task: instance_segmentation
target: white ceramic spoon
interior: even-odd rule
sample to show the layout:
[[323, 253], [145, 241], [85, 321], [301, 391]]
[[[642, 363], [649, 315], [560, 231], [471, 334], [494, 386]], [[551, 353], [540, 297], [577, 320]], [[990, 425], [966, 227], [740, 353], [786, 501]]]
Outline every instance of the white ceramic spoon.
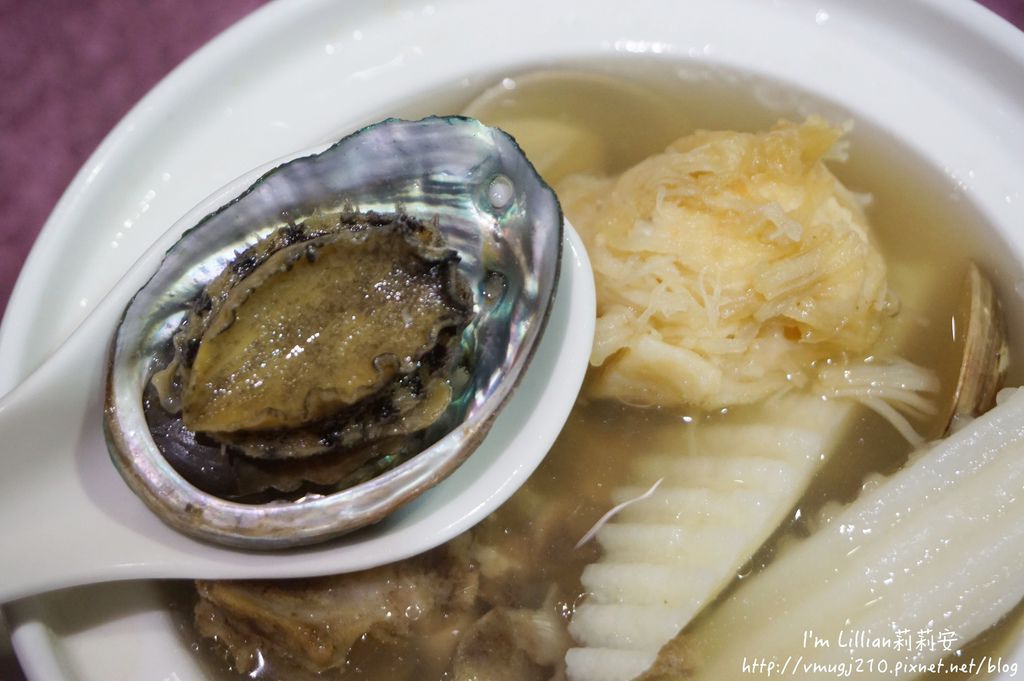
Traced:
[[560, 281], [547, 327], [527, 373], [478, 450], [449, 477], [378, 524], [327, 543], [270, 553], [233, 549], [196, 540], [166, 526], [126, 486], [110, 460], [102, 427], [105, 365], [109, 339], [128, 300], [152, 275], [166, 250], [179, 239], [182, 225], [193, 225], [282, 161], [277, 161], [236, 180], [195, 208], [146, 252], [64, 344], [31, 376], [0, 400], [0, 455], [3, 459], [3, 475], [0, 479], [0, 511], [6, 528], [0, 535], [0, 603], [73, 585], [128, 579], [300, 577], [365, 569], [423, 552], [469, 528], [507, 499], [539, 464], [564, 424], [582, 382], [590, 354], [595, 312], [593, 279], [583, 246], [571, 227], [566, 224]]

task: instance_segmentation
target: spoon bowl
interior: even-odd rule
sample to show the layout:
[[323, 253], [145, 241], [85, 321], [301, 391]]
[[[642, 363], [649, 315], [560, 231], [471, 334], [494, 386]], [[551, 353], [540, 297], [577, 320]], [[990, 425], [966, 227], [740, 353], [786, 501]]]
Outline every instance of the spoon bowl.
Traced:
[[[419, 553], [443, 542], [474, 524], [512, 494], [542, 459], [563, 425], [581, 384], [589, 356], [594, 316], [593, 282], [583, 248], [568, 224], [556, 245], [561, 244], [561, 274], [547, 324], [531, 365], [513, 394], [509, 386], [506, 406], [473, 456], [429, 493], [419, 496], [381, 522], [325, 544], [268, 553], [221, 546], [173, 530], [148, 509], [119, 478], [106, 453], [107, 445], [101, 426], [108, 340], [131, 297], [158, 271], [165, 252], [179, 240], [182, 229], [195, 225], [283, 162], [309, 156], [308, 150], [246, 174], [196, 207], [145, 254], [57, 352], [25, 382], [0, 401], [0, 432], [4, 437], [7, 472], [0, 491], [0, 509], [12, 529], [0, 536], [0, 565], [6, 578], [0, 586], [0, 602], [64, 586], [129, 578], [227, 578], [296, 577], [364, 569]], [[146, 433], [134, 430], [131, 437], [145, 437]]]

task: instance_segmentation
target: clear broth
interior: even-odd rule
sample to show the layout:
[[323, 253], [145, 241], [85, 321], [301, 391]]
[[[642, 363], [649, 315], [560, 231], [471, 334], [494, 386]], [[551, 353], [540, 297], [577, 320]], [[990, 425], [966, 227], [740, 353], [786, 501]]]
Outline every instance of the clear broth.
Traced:
[[[889, 281], [895, 292], [917, 285], [931, 291], [925, 308], [901, 310], [902, 323], [914, 323], [913, 340], [903, 354], [912, 361], [937, 370], [943, 387], [937, 403], [949, 402], [960, 353], [949, 326], [968, 259], [976, 259], [993, 276], [1003, 301], [1011, 301], [1013, 281], [1021, 280], [1018, 264], [965, 198], [954, 179], [936, 171], [873, 122], [870, 112], [851, 111], [778, 83], [700, 63], [638, 57], [613, 61], [563, 63], [556, 68], [611, 74], [629, 81], [620, 92], [597, 92], [590, 86], [515, 86], [495, 110], [560, 120], [583, 120], [610, 142], [609, 171], [618, 172], [662, 149], [674, 139], [700, 128], [762, 130], [782, 117], [800, 119], [813, 112], [837, 121], [854, 119], [849, 162], [830, 166], [850, 189], [873, 196], [868, 213], [889, 268]], [[531, 584], [522, 584], [522, 601], [539, 605], [549, 584], [556, 584], [563, 595], [562, 611], [568, 614], [584, 592], [579, 580], [583, 567], [598, 556], [593, 543], [577, 551], [574, 544], [611, 507], [611, 491], [629, 477], [631, 460], [653, 433], [666, 425], [678, 426], [682, 413], [580, 400], [553, 450], [524, 487], [479, 529], [488, 536], [513, 543], [524, 537], [541, 537]], [[830, 458], [799, 505], [796, 520], [781, 528], [741, 573], [745, 576], [769, 563], [778, 543], [808, 533], [807, 519], [815, 518], [825, 503], [852, 501], [869, 475], [892, 473], [905, 463], [910, 447], [889, 425], [869, 412], [860, 414], [838, 451]], [[430, 652], [410, 642], [383, 647], [372, 643], [357, 644], [345, 669], [320, 678], [365, 679], [443, 679], [447, 660], [430, 658]], [[412, 99], [379, 117], [459, 113], [480, 89], [535, 69], [525, 67], [510, 73], [483, 74], [459, 81], [443, 91]], [[963, 656], [980, 656], [1012, 639], [1021, 607], [1006, 621], [963, 649]], [[236, 678], [209, 642], [196, 642], [196, 633], [186, 624], [182, 634], [205, 661], [211, 678]], [[938, 437], [943, 425], [938, 418], [914, 424], [927, 437]], [[1012, 345], [1023, 323], [1014, 306], [1007, 306]], [[173, 598], [184, 622], [190, 619], [191, 596], [179, 594]], [[292, 672], [267, 666], [254, 679], [294, 678]], [[707, 418], [728, 419], [731, 414], [708, 416], [693, 414], [695, 424]], [[1010, 384], [1020, 383], [1020, 366], [1012, 366]]]

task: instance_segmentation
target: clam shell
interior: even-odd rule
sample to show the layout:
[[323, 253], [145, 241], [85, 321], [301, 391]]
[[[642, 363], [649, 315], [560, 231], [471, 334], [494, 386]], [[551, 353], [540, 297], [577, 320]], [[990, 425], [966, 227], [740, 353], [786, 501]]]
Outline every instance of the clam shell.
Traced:
[[[268, 172], [239, 196], [188, 229], [166, 255], [154, 275], [130, 301], [115, 334], [110, 354], [104, 424], [112, 460], [132, 490], [169, 525], [194, 537], [246, 548], [280, 548], [322, 541], [378, 521], [450, 474], [478, 445], [525, 370], [550, 312], [561, 259], [562, 215], [555, 193], [542, 181], [510, 135], [463, 117], [432, 117], [417, 121], [386, 120], [349, 135], [326, 149], [292, 160]], [[143, 410], [143, 395], [151, 376], [170, 357], [172, 337], [193, 298], [231, 261], [235, 253], [280, 227], [314, 213], [345, 209], [405, 213], [427, 220], [436, 219], [447, 244], [461, 255], [459, 268], [472, 290], [476, 314], [460, 340], [472, 371], [465, 388], [457, 395], [443, 418], [447, 434], [409, 460], [364, 483], [336, 493], [261, 504], [231, 502], [194, 488], [168, 463], [154, 443]]]

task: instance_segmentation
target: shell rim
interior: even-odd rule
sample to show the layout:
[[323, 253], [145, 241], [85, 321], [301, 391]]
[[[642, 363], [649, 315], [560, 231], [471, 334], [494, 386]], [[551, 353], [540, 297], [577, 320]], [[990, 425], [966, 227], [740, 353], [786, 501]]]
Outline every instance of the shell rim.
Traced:
[[[152, 283], [174, 245], [167, 249], [153, 273], [128, 301], [118, 319], [108, 350], [105, 366], [103, 427], [111, 460], [126, 484], [163, 522], [178, 531], [204, 541], [241, 549], [274, 550], [323, 542], [373, 524], [386, 517], [447, 477], [480, 446], [494, 421], [524, 377], [548, 324], [561, 275], [565, 231], [563, 211], [555, 191], [545, 182], [513, 136], [503, 130], [462, 115], [432, 116], [412, 121], [391, 116], [361, 128], [326, 145], [320, 144], [297, 152], [247, 183], [246, 188], [181, 232], [175, 243], [233, 206], [289, 166], [329, 153], [350, 139], [382, 126], [411, 123], [454, 122], [473, 124], [504, 139], [525, 162], [531, 180], [552, 204], [556, 231], [553, 273], [550, 290], [542, 294], [543, 311], [537, 318], [537, 332], [524, 342], [524, 348], [494, 394], [493, 409], [466, 423], [461, 423], [426, 449], [368, 481], [319, 498], [255, 505], [227, 500], [198, 489], [182, 477], [160, 454], [147, 476], [138, 470], [137, 457], [146, 454], [135, 454], [120, 425], [114, 381], [123, 324], [138, 295]], [[353, 519], [333, 512], [374, 483], [393, 483], [419, 472], [416, 483], [401, 494], [389, 496], [386, 504], [377, 503], [373, 511]], [[458, 439], [463, 444], [447, 456], [440, 445]], [[266, 520], [284, 521], [285, 527], [265, 527]], [[305, 515], [331, 519], [326, 522], [309, 522]], [[241, 182], [248, 174], [230, 181], [225, 188]]]

